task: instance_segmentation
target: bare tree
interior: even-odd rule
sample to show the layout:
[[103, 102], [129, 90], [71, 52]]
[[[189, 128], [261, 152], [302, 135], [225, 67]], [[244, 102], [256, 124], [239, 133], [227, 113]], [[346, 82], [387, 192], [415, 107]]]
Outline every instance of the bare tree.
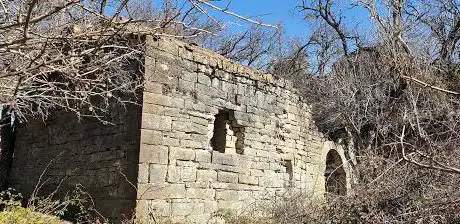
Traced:
[[[214, 35], [221, 31], [221, 22], [210, 15], [209, 10], [217, 10], [235, 17], [245, 22], [262, 26], [270, 26], [217, 7], [209, 2], [197, 0], [180, 1], [165, 0], [159, 8], [145, 1], [127, 0], [108, 1], [104, 0], [52, 0], [48, 1], [28, 0], [16, 0], [10, 1], [0, 0], [0, 106], [1, 112], [0, 123], [3, 130], [0, 167], [3, 186], [11, 161], [15, 123], [24, 122], [31, 117], [45, 119], [53, 110], [66, 110], [74, 113], [79, 117], [92, 117], [106, 122], [105, 116], [114, 104], [136, 104], [138, 94], [143, 82], [143, 52], [145, 35], [162, 35], [185, 39], [191, 42], [200, 41], [207, 35]], [[259, 48], [254, 48], [250, 55], [258, 55]], [[252, 63], [261, 56], [247, 59]]]
[[[456, 223], [459, 218], [456, 211], [460, 202], [458, 177], [460, 173], [458, 121], [460, 115], [458, 110], [459, 100], [457, 59], [453, 56], [458, 53], [457, 1], [373, 1], [361, 0], [350, 7], [361, 7], [367, 10], [375, 27], [373, 45], [349, 41], [363, 39], [360, 35], [343, 39], [349, 32], [343, 24], [353, 22], [341, 17], [333, 1], [301, 1], [300, 5], [309, 19], [314, 18], [314, 22], [325, 25], [335, 31], [318, 36], [319, 45], [308, 44], [306, 51], [328, 52], [330, 63], [309, 59], [317, 72], [302, 72], [310, 76], [304, 84], [305, 92], [314, 106], [314, 117], [319, 128], [331, 138], [344, 144], [350, 161], [355, 170], [355, 189], [349, 196], [333, 201], [322, 218], [336, 223], [353, 222], [390, 222], [394, 223], [425, 222]], [[340, 57], [331, 57], [336, 41], [341, 45]]]
[[300, 7], [305, 13], [305, 18], [319, 20], [327, 24], [331, 28], [332, 28], [335, 34], [340, 41], [343, 52], [344, 55], [348, 57], [350, 52], [350, 39], [354, 39], [355, 37], [350, 35], [343, 23], [344, 16], [338, 12], [334, 11], [334, 0], [310, 0], [308, 1], [302, 0]]

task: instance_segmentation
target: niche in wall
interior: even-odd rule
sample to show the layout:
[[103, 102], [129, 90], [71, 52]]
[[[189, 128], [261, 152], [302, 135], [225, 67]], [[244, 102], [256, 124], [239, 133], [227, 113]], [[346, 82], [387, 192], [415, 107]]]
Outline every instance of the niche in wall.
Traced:
[[234, 116], [234, 110], [219, 110], [218, 114], [215, 117], [213, 131], [213, 136], [211, 139], [211, 145], [214, 151], [217, 151], [223, 153], [231, 153], [244, 154], [244, 134], [245, 128], [237, 123], [237, 121]]

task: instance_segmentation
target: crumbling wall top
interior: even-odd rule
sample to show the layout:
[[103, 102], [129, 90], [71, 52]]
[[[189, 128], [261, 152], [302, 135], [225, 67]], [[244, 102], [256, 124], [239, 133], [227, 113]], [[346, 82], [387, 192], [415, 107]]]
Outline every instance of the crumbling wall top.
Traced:
[[291, 82], [274, 76], [271, 74], [267, 73], [236, 63], [221, 55], [208, 49], [202, 48], [196, 45], [183, 42], [172, 37], [150, 35], [147, 38], [147, 45], [156, 49], [179, 57], [186, 60], [198, 63], [202, 65], [208, 66], [213, 69], [225, 71], [235, 76], [240, 76], [263, 82], [266, 84], [276, 85], [282, 87], [292, 86]]

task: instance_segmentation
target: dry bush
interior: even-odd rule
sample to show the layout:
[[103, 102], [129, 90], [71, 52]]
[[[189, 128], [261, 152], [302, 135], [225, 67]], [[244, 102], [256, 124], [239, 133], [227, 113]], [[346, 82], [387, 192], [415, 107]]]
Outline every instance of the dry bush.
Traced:
[[55, 199], [53, 193], [44, 197], [33, 196], [26, 200], [25, 200], [21, 194], [10, 188], [10, 189], [0, 192], [0, 204], [2, 213], [0, 213], [0, 220], [7, 223], [66, 223], [63, 220], [71, 221], [77, 223], [100, 223], [90, 215], [94, 213], [93, 205], [91, 207], [91, 199], [81, 188], [77, 187], [76, 189], [67, 193], [66, 196], [60, 199]]
[[[426, 60], [412, 57], [404, 53], [392, 54], [393, 49], [380, 47], [370, 49], [351, 56], [350, 60], [337, 62], [331, 75], [318, 82], [314, 93], [311, 89], [305, 93], [317, 95], [309, 98], [315, 104], [314, 116], [319, 129], [332, 139], [341, 142], [346, 146], [346, 155], [352, 163], [355, 172], [353, 189], [347, 196], [330, 201], [323, 212], [323, 221], [329, 223], [459, 223], [460, 195], [459, 183], [460, 152], [458, 148], [460, 138], [458, 134], [460, 114], [458, 108], [460, 101], [457, 95], [448, 91], [454, 84], [447, 73], [442, 73], [428, 64]], [[419, 80], [432, 80], [425, 84], [421, 84]]]

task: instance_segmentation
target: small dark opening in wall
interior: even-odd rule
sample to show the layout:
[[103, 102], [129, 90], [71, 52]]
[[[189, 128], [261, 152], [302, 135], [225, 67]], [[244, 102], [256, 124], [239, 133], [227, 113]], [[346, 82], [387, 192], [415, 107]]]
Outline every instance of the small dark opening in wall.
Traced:
[[211, 145], [214, 150], [223, 153], [225, 153], [227, 147], [231, 148], [233, 146], [228, 146], [226, 142], [234, 142], [234, 149], [236, 153], [240, 154], [244, 154], [244, 136], [245, 128], [238, 124], [234, 116], [234, 111], [230, 110], [219, 110], [218, 114], [215, 117], [213, 135], [211, 139]]
[[214, 150], [223, 153], [225, 152], [226, 140], [227, 130], [227, 126], [226, 128], [229, 118], [229, 111], [225, 110], [223, 111], [219, 111], [219, 112], [215, 117], [213, 133], [213, 137], [211, 139], [211, 145], [213, 149]]
[[326, 183], [326, 192], [331, 194], [340, 195], [346, 195], [346, 176], [342, 161], [340, 155], [334, 150], [330, 150], [327, 155], [326, 160], [326, 169], [325, 173]]
[[289, 180], [292, 181], [293, 179], [293, 165], [291, 160], [284, 160], [284, 162], [283, 162], [286, 169], [286, 173], [290, 174], [289, 175]]

